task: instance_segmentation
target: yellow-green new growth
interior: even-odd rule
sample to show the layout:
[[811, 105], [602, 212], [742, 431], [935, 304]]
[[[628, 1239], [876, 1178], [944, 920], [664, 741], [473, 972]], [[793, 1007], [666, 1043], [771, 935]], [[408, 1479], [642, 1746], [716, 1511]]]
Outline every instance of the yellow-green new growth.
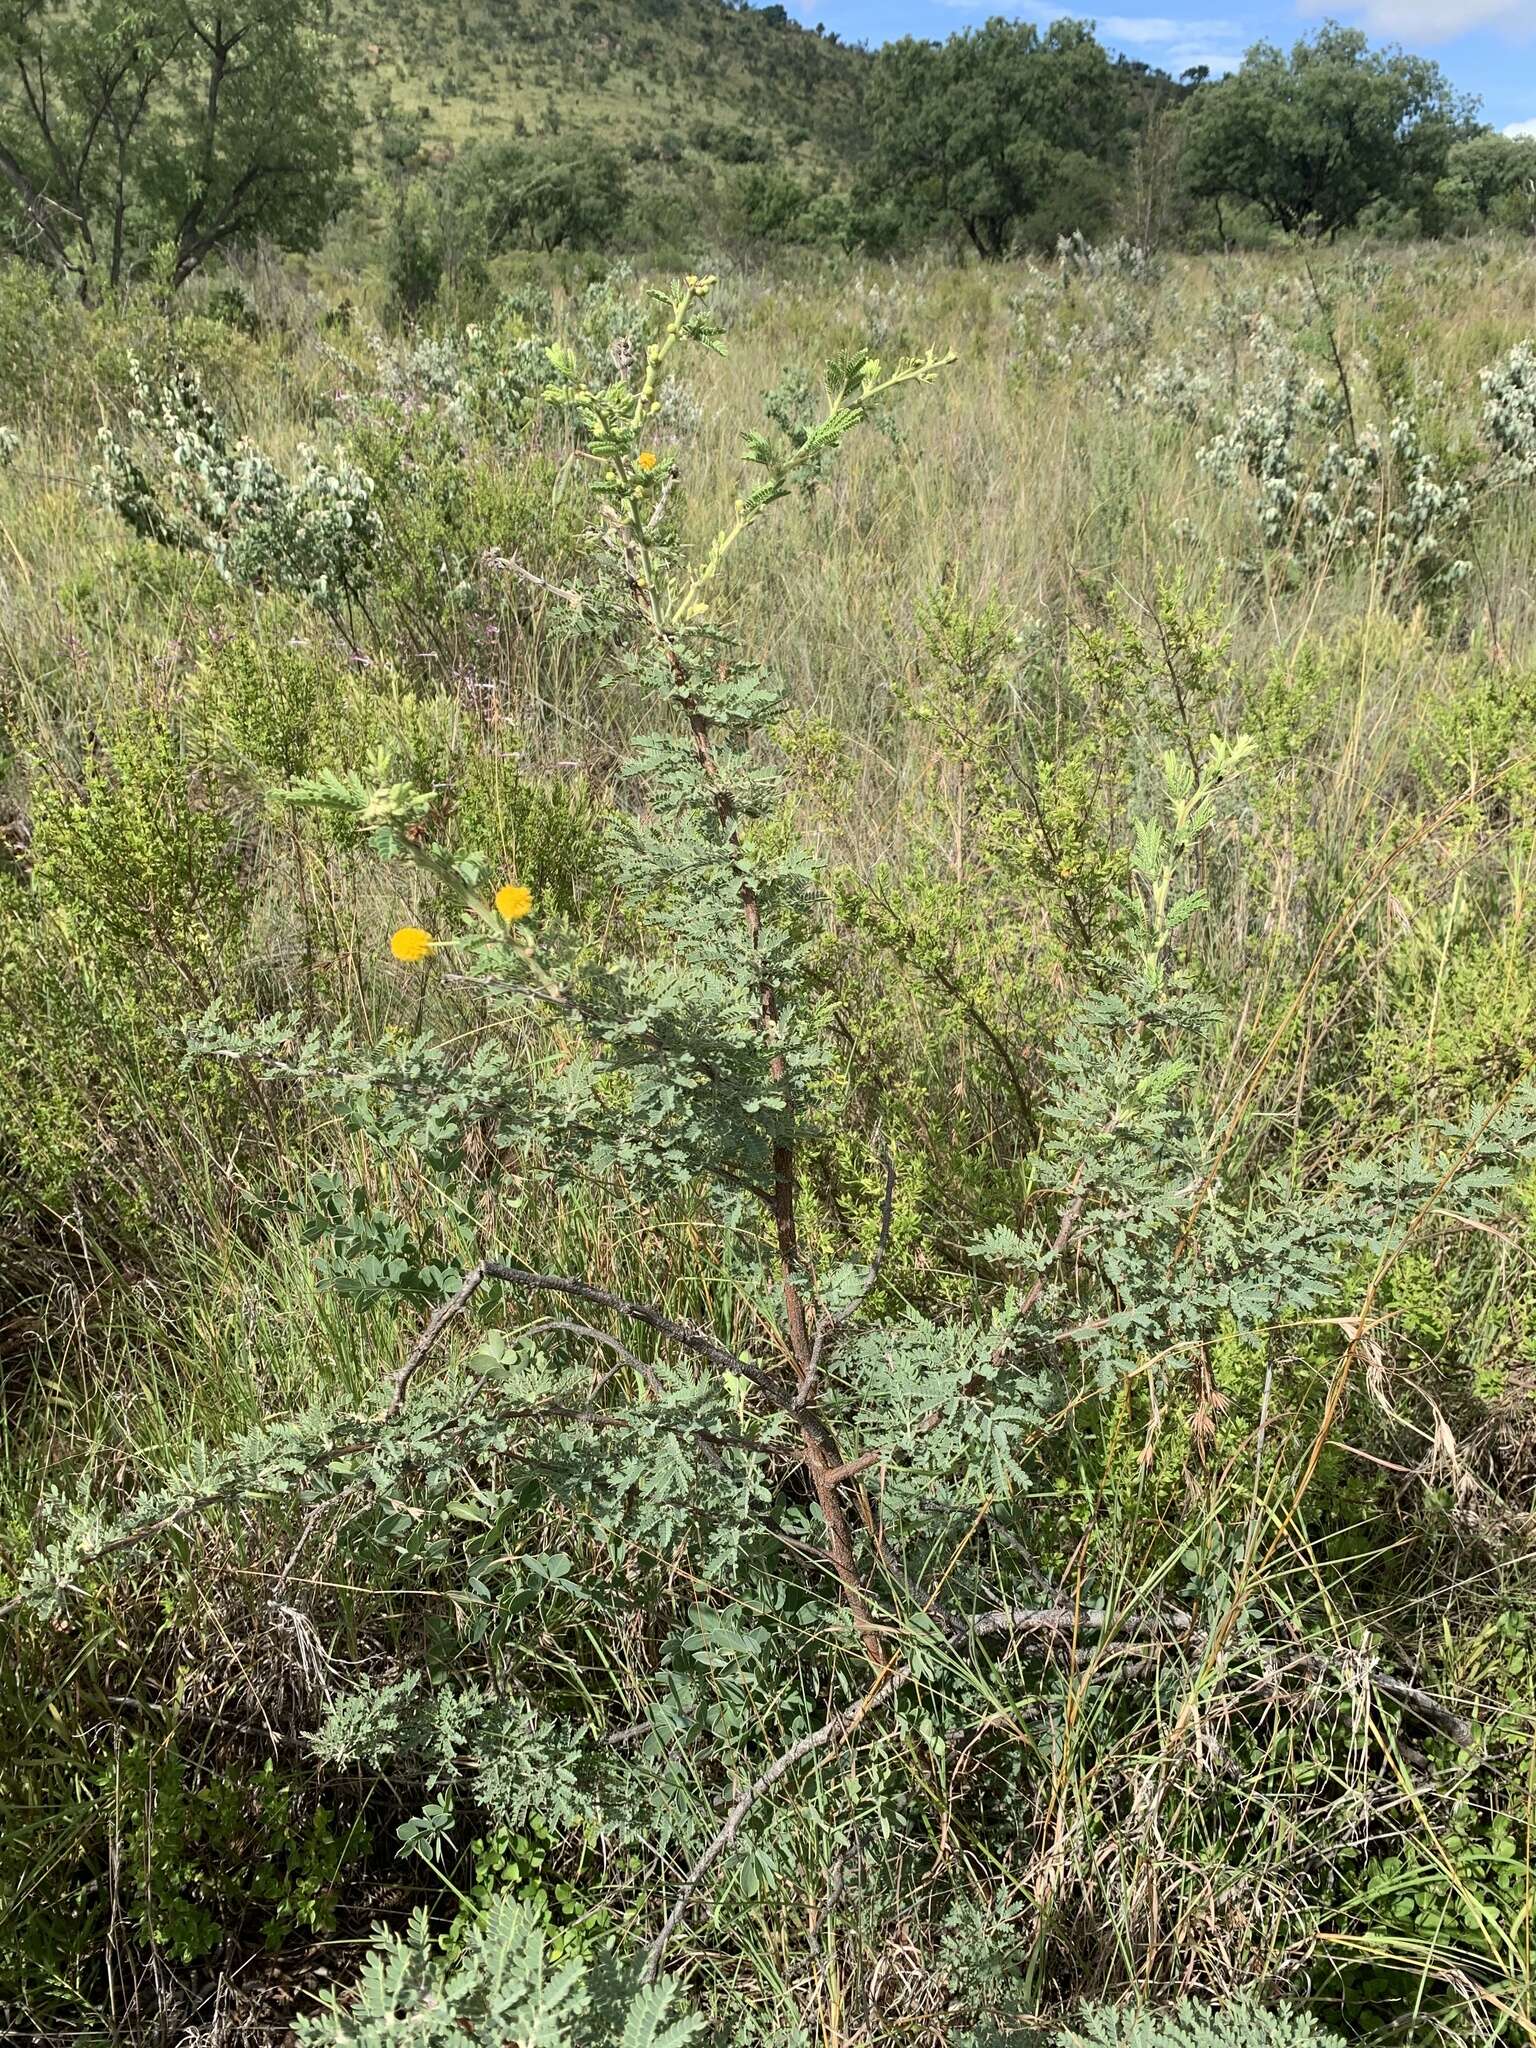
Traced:
[[768, 471], [765, 481], [737, 496], [731, 521], [714, 536], [696, 566], [669, 566], [678, 550], [662, 533], [660, 505], [648, 485], [661, 460], [652, 448], [638, 446], [642, 428], [660, 411], [664, 365], [680, 341], [688, 339], [723, 355], [719, 328], [702, 310], [716, 279], [689, 275], [671, 292], [652, 295], [669, 310], [663, 332], [646, 350], [644, 375], [635, 390], [619, 383], [599, 391], [579, 381], [572, 352], [555, 346], [548, 354], [559, 380], [548, 387], [546, 397], [576, 414], [587, 432], [580, 454], [602, 472], [596, 491], [623, 562], [626, 582], [639, 599], [653, 635], [664, 644], [671, 634], [708, 620], [707, 594], [738, 541], [771, 505], [811, 479], [815, 464], [836, 452], [849, 432], [866, 420], [875, 404], [904, 385], [929, 382], [956, 359], [952, 351], [908, 355], [887, 372], [877, 356], [863, 349], [826, 366], [824, 413], [819, 421], [778, 448], [758, 432], [745, 435], [743, 459]]
[[954, 351], [906, 356], [887, 374], [877, 357], [860, 352], [845, 364], [828, 365], [826, 415], [786, 454], [777, 453], [762, 435], [745, 436], [744, 460], [767, 468], [770, 481], [738, 497], [732, 522], [715, 535], [699, 571], [676, 596], [671, 613], [672, 623], [687, 624], [706, 615], [703, 594], [740, 538], [774, 502], [786, 495], [815, 457], [837, 451], [846, 435], [867, 418], [871, 407], [880, 398], [907, 384], [930, 382], [956, 359]]

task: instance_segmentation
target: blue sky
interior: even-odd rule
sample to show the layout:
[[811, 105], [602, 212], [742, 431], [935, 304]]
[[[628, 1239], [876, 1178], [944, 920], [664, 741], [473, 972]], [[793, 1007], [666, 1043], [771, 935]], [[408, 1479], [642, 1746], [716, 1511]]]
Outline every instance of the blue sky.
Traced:
[[1308, 0], [1195, 0], [1183, 7], [1164, 0], [1119, 0], [1101, 9], [1085, 4], [1044, 4], [1038, 0], [876, 0], [788, 0], [801, 19], [820, 21], [847, 39], [876, 43], [904, 33], [936, 38], [995, 14], [1044, 21], [1066, 14], [1097, 20], [1100, 38], [1111, 47], [1177, 72], [1197, 62], [1228, 69], [1252, 42], [1265, 38], [1286, 45], [1328, 16], [1363, 27], [1378, 40], [1395, 42], [1436, 58], [1457, 87], [1481, 97], [1484, 118], [1500, 128], [1530, 121], [1536, 134], [1536, 0], [1340, 0], [1314, 5]]

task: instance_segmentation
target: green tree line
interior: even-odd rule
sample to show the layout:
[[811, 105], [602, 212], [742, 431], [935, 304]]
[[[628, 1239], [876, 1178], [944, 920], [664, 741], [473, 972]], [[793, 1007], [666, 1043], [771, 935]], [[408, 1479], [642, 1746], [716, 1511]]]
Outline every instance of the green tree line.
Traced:
[[[803, 31], [778, 9], [758, 10], [759, 119], [737, 119], [707, 102], [684, 130], [643, 116], [634, 133], [609, 133], [549, 102], [538, 119], [459, 148], [429, 145], [425, 106], [407, 116], [385, 92], [364, 119], [315, 0], [151, 0], [126, 10], [111, 0], [4, 0], [0, 14], [0, 230], [11, 247], [53, 267], [86, 295], [150, 274], [179, 285], [214, 256], [265, 239], [287, 249], [310, 250], [349, 205], [384, 227], [394, 301], [405, 316], [419, 313], [445, 286], [475, 287], [502, 250], [618, 247], [678, 253], [708, 236], [737, 246], [805, 243], [882, 253], [939, 244], [986, 261], [1054, 247], [1062, 236], [1124, 234], [1145, 244], [1330, 236], [1361, 226], [1404, 237], [1536, 224], [1536, 142], [1492, 133], [1433, 62], [1329, 23], [1288, 51], [1259, 43], [1231, 76], [1170, 75], [1110, 54], [1085, 22], [990, 22], [939, 42], [907, 37], [856, 57], [856, 119], [819, 168], [775, 118], [774, 68], [852, 58], [823, 31]], [[658, 62], [668, 10], [645, 6], [642, 60]]]

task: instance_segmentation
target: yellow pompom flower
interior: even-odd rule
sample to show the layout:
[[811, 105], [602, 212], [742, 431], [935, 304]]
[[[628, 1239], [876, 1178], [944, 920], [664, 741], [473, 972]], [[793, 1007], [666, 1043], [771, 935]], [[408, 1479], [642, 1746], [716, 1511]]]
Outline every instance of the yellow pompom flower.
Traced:
[[643, 473], [650, 474], [657, 466], [659, 458], [654, 451], [643, 450], [636, 457], [636, 465]]
[[406, 926], [393, 931], [389, 942], [392, 955], [399, 961], [409, 964], [419, 963], [433, 951], [434, 942], [430, 934], [424, 929], [414, 926]]
[[497, 890], [494, 900], [496, 909], [506, 922], [514, 923], [528, 916], [533, 908], [533, 897], [531, 891], [524, 885], [508, 883]]

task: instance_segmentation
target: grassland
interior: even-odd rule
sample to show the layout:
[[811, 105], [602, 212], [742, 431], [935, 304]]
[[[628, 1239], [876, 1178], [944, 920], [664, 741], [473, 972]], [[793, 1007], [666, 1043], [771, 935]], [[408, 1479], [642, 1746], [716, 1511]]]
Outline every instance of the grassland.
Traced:
[[[837, 1112], [805, 1169], [811, 1244], [874, 1243], [882, 1145], [895, 1167], [883, 1311], [945, 1323], [1002, 1298], [977, 1239], [1069, 1221], [1043, 1136], [1069, 1017], [1095, 995], [1167, 769], [1247, 736], [1240, 791], [1199, 846], [1186, 968], [1216, 1021], [1175, 1064], [1214, 1184], [1252, 1208], [1417, 1150], [1430, 1170], [1522, 1105], [1536, 1047], [1531, 957], [1536, 818], [1536, 411], [1518, 374], [1482, 382], [1536, 334], [1536, 256], [1524, 242], [1142, 263], [1126, 251], [1067, 269], [825, 263], [721, 279], [725, 354], [693, 363], [654, 428], [694, 538], [730, 517], [743, 425], [806, 408], [794, 371], [864, 342], [888, 361], [933, 345], [958, 357], [744, 549], [723, 621], [787, 686], [779, 823], [817, 856], [814, 999], [831, 1021]], [[486, 853], [600, 946], [641, 918], [621, 852], [638, 684], [565, 616], [581, 556], [567, 426], [540, 403], [526, 350], [551, 329], [604, 365], [632, 324], [636, 280], [551, 271], [552, 301], [479, 308], [481, 336], [380, 337], [379, 286], [318, 264], [254, 272], [249, 333], [205, 294], [85, 314], [15, 270], [0, 278], [0, 377], [13, 395], [0, 493], [0, 685], [6, 770], [0, 900], [2, 1555], [15, 1582], [88, 1500], [95, 1560], [125, 1506], [270, 1418], [375, 1412], [423, 1317], [317, 1267], [314, 1176], [382, 1203], [464, 1265], [485, 1242], [744, 1341], [773, 1328], [738, 1231], [701, 1197], [639, 1198], [621, 1172], [554, 1183], [471, 1152], [453, 1196], [288, 1073], [185, 1049], [208, 1006], [381, 1035], [484, 1030], [471, 995], [400, 971], [385, 942], [413, 904], [395, 871], [266, 792], [376, 755], [435, 795], [434, 830]], [[721, 2041], [944, 2042], [1047, 2027], [1086, 1997], [1300, 1999], [1348, 2037], [1511, 2044], [1534, 2038], [1536, 1190], [1527, 1129], [1512, 1126], [1489, 1193], [1426, 1199], [1411, 1231], [1256, 1346], [1225, 1333], [1185, 1371], [1155, 1357], [1063, 1396], [1014, 1495], [963, 1491], [1006, 1596], [1223, 1617], [1106, 1675], [1080, 1651], [974, 1665], [964, 1740], [913, 1709], [780, 1799], [669, 1958]], [[0, 1690], [0, 2006], [21, 2037], [218, 2039], [277, 2025], [354, 1965], [371, 1923], [424, 1903], [448, 1927], [510, 1888], [578, 1953], [644, 1941], [728, 1799], [848, 1677], [847, 1644], [757, 1602], [761, 1636], [708, 1637], [749, 1596], [678, 1538], [640, 1619], [624, 1600], [657, 1560], [601, 1550], [559, 1499], [522, 1503], [496, 1536], [527, 1567], [575, 1554], [597, 1597], [526, 1579], [516, 1655], [498, 1666], [441, 1554], [373, 1551], [384, 1510], [351, 1492], [225, 1497], [14, 1627]], [[629, 1723], [671, 1670], [727, 1762], [680, 1741], [673, 1839], [637, 1841], [562, 1820], [553, 1796], [500, 1826], [462, 1783], [456, 1828], [431, 1856], [398, 1853], [423, 1775], [312, 1744], [343, 1694], [378, 1691], [433, 1658], [582, 1727]], [[284, 471], [337, 444], [373, 479], [384, 541], [355, 603], [242, 587], [205, 554], [136, 537], [90, 486], [101, 422], [127, 435], [133, 361], [195, 365], [210, 401]], [[468, 15], [435, 86], [443, 134], [475, 126], [495, 39]], [[542, 104], [576, 42], [542, 14], [561, 56], [496, 79], [501, 107]], [[386, 1504], [435, 1530], [411, 1467]], [[721, 16], [723, 78], [759, 23]], [[611, 1398], [643, 1407], [650, 1352]], [[613, 52], [614, 119], [633, 88]]]

